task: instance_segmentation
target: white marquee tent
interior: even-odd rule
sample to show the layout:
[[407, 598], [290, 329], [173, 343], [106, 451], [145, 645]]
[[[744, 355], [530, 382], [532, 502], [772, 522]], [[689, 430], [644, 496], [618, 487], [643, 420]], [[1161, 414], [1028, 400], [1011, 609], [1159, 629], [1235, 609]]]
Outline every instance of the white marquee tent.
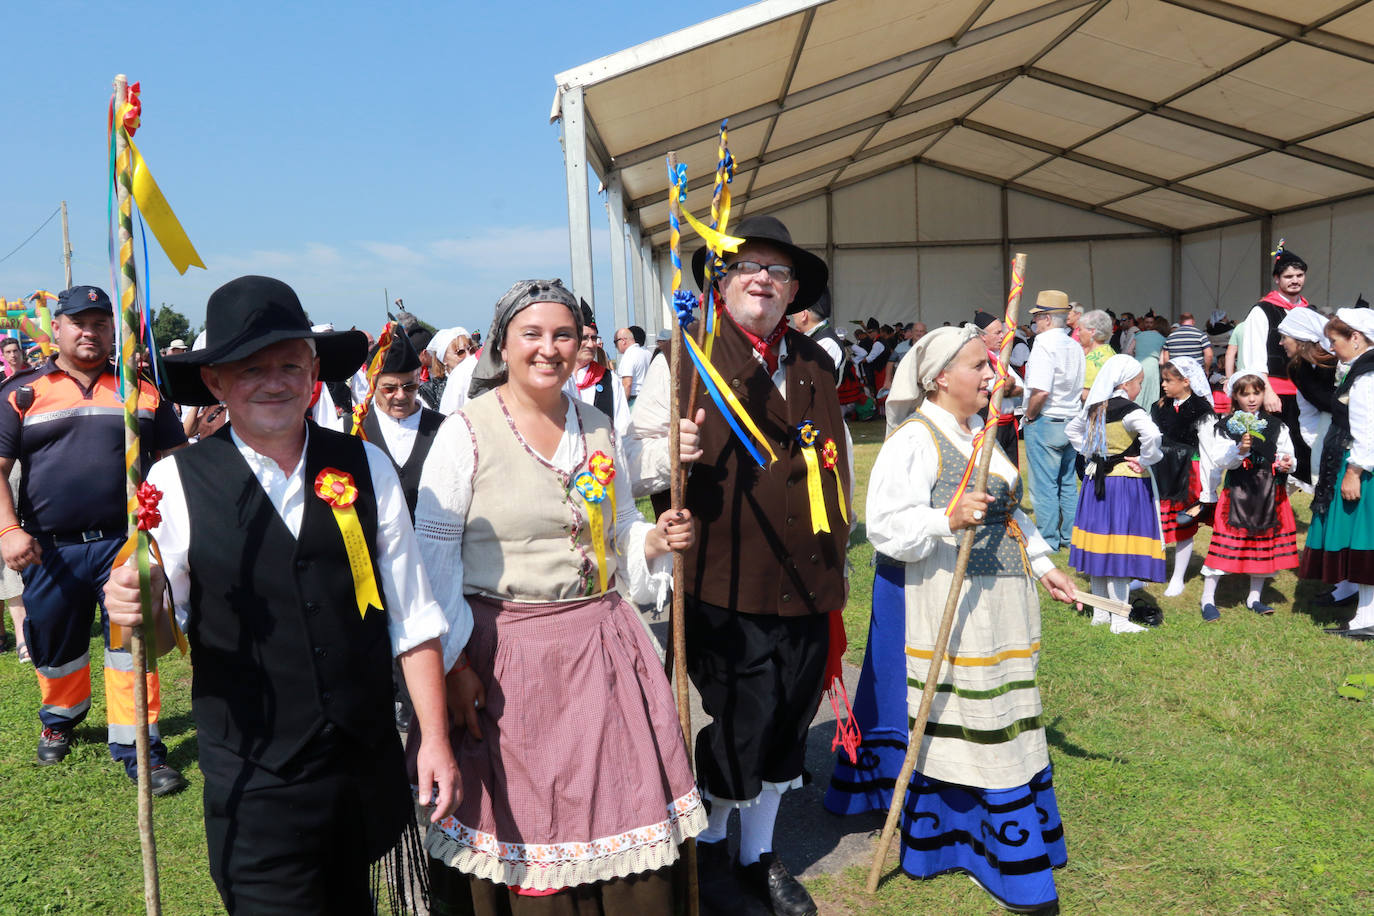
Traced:
[[[767, 0], [559, 74], [553, 116], [561, 120], [567, 174], [574, 288], [592, 298], [589, 166], [603, 183], [610, 225], [612, 285], [617, 323], [663, 326], [667, 265], [666, 151], [676, 150], [692, 178], [686, 207], [699, 216], [708, 215], [718, 123], [728, 116], [730, 144], [737, 163], [734, 215], [769, 213], [784, 219], [797, 242], [823, 255], [831, 266], [837, 319], [957, 321], [1004, 299], [1011, 251], [1029, 253], [1027, 290], [1058, 287], [1089, 306], [1172, 315], [1223, 308], [1238, 318], [1269, 286], [1266, 254], [1281, 236], [1310, 263], [1307, 294], [1317, 307], [1343, 307], [1374, 287], [1374, 6], [1346, 0], [1052, 0]], [[686, 252], [701, 243], [687, 233]]]

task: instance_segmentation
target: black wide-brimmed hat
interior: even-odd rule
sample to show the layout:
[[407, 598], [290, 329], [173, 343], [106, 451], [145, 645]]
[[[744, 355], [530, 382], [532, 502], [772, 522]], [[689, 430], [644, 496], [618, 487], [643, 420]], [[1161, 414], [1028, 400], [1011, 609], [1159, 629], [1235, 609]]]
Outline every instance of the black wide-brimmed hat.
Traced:
[[217, 400], [200, 378], [201, 366], [229, 363], [245, 358], [268, 346], [287, 340], [314, 340], [320, 364], [319, 378], [323, 381], [341, 381], [351, 376], [363, 362], [368, 347], [366, 335], [360, 331], [314, 331], [294, 291], [282, 281], [266, 277], [249, 275], [230, 281], [211, 294], [207, 304], [205, 348], [165, 357], [164, 362], [168, 388], [173, 402], [196, 406], [215, 404]]
[[[417, 352], [402, 326], [393, 326], [393, 335], [385, 357], [379, 369], [379, 373], [397, 374], [413, 372], [421, 368], [421, 363]], [[366, 360], [370, 366], [380, 345], [380, 342], [369, 349]]]
[[[750, 241], [769, 244], [787, 253], [791, 259], [799, 287], [796, 297], [786, 310], [786, 314], [792, 314], [808, 308], [815, 303], [826, 289], [829, 273], [827, 265], [822, 258], [794, 244], [785, 225], [773, 216], [753, 216], [743, 219], [738, 227], [731, 228], [727, 234]], [[698, 287], [704, 290], [704, 268], [708, 250], [704, 246], [692, 255], [692, 270]]]

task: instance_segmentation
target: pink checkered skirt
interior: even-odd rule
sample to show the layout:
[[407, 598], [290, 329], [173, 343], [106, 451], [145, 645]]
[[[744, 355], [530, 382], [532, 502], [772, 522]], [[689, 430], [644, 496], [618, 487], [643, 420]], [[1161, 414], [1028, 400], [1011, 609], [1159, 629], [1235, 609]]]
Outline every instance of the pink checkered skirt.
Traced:
[[509, 886], [541, 891], [603, 881], [661, 868], [677, 860], [679, 845], [705, 828], [706, 815], [690, 768], [671, 690], [647, 631], [634, 609], [613, 591], [599, 597], [574, 602], [518, 603], [467, 596], [474, 615], [474, 631], [465, 650], [476, 674], [486, 686], [487, 702], [479, 717], [483, 740], [477, 742], [460, 727], [452, 733], [461, 781], [461, 801], [454, 815], [431, 827], [426, 845], [432, 856], [465, 873]]

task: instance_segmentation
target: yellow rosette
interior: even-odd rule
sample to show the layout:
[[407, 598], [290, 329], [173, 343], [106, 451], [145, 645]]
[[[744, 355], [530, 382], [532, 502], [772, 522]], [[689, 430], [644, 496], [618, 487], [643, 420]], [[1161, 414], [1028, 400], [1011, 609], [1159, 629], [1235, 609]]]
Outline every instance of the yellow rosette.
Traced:
[[[590, 537], [593, 543], [597, 568], [598, 592], [603, 594], [607, 588], [606, 554], [605, 543], [605, 526], [601, 504], [607, 497], [609, 491], [607, 485], [601, 483], [591, 471], [583, 471], [574, 478], [572, 484], [574, 489], [581, 495], [587, 506], [590, 529]], [[614, 469], [610, 468], [612, 477]]]
[[834, 439], [827, 438], [822, 447], [821, 454], [821, 462], [823, 467], [831, 471], [835, 479], [837, 494], [837, 499], [844, 522], [848, 525], [849, 521], [847, 513], [845, 489], [838, 470], [838, 449]]
[[828, 532], [830, 529], [824, 499], [819, 461], [814, 444], [818, 436], [817, 429], [812, 421], [805, 420], [797, 426], [797, 437], [807, 469], [807, 483], [812, 527], [813, 533]]
[[327, 467], [319, 473], [315, 481], [315, 494], [330, 506], [343, 539], [353, 580], [358, 611], [364, 619], [369, 606], [383, 607], [367, 543], [354, 505], [359, 495], [353, 477], [344, 471]]
[[612, 520], [612, 538], [614, 542], [614, 520], [617, 514], [616, 503], [616, 498], [613, 481], [616, 474], [613, 458], [598, 450], [592, 454], [588, 461], [588, 467], [594, 477], [606, 490], [606, 498], [609, 505], [609, 515]]

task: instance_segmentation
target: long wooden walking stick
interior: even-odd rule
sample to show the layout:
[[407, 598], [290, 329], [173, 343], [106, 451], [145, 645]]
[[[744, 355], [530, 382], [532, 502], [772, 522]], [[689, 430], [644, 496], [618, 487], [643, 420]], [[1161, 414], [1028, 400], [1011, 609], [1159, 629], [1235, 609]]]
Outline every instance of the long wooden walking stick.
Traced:
[[[893, 790], [892, 799], [867, 880], [867, 893], [876, 892], [882, 870], [905, 800], [908, 786], [918, 758], [943, 662], [977, 530], [975, 525], [965, 529], [961, 539], [951, 586], [935, 641], [918, 711], [908, 739], [907, 751]], [[996, 446], [995, 423], [1000, 411], [1007, 365], [1014, 337], [1025, 273], [1026, 254], [1016, 253], [1012, 270], [1012, 281], [1005, 318], [1006, 331], [999, 354], [999, 373], [991, 393], [987, 416], [981, 437], [981, 450], [970, 456], [970, 461], [978, 460], [973, 492], [985, 492], [992, 458]]]
[[[116, 161], [116, 184], [120, 270], [118, 282], [121, 308], [121, 353], [125, 399], [126, 492], [129, 521], [129, 537], [140, 541], [135, 549], [140, 573], [140, 591], [145, 627], [151, 627], [153, 618], [145, 533], [138, 530], [139, 442], [138, 420], [139, 382], [137, 359], [138, 322], [137, 287], [132, 230], [132, 164], [123, 113], [127, 96], [127, 78], [121, 73], [114, 80], [115, 97], [113, 126]], [[138, 821], [144, 879], [145, 906], [149, 916], [161, 915], [159, 878], [153, 821], [149, 755], [148, 700], [146, 673], [148, 657], [144, 628], [134, 627], [127, 633], [132, 657], [136, 736]]]
[[[670, 617], [673, 657], [673, 676], [680, 727], [683, 733], [690, 768], [693, 756], [690, 699], [686, 666], [684, 606], [685, 594], [685, 558], [680, 550], [673, 553], [673, 591]], [[670, 350], [669, 442], [671, 469], [670, 492], [670, 508], [676, 512], [684, 507], [685, 476], [682, 471], [680, 450], [681, 380], [684, 327], [674, 318]], [[669, 183], [670, 254], [673, 271], [672, 291], [675, 295], [681, 284], [680, 234], [679, 217], [679, 188], [675, 180]], [[687, 872], [688, 908], [690, 916], [697, 916], [699, 905], [695, 838], [689, 838], [685, 845], [685, 865]], [[666, 154], [670, 175], [677, 175], [677, 158], [675, 150]]]

